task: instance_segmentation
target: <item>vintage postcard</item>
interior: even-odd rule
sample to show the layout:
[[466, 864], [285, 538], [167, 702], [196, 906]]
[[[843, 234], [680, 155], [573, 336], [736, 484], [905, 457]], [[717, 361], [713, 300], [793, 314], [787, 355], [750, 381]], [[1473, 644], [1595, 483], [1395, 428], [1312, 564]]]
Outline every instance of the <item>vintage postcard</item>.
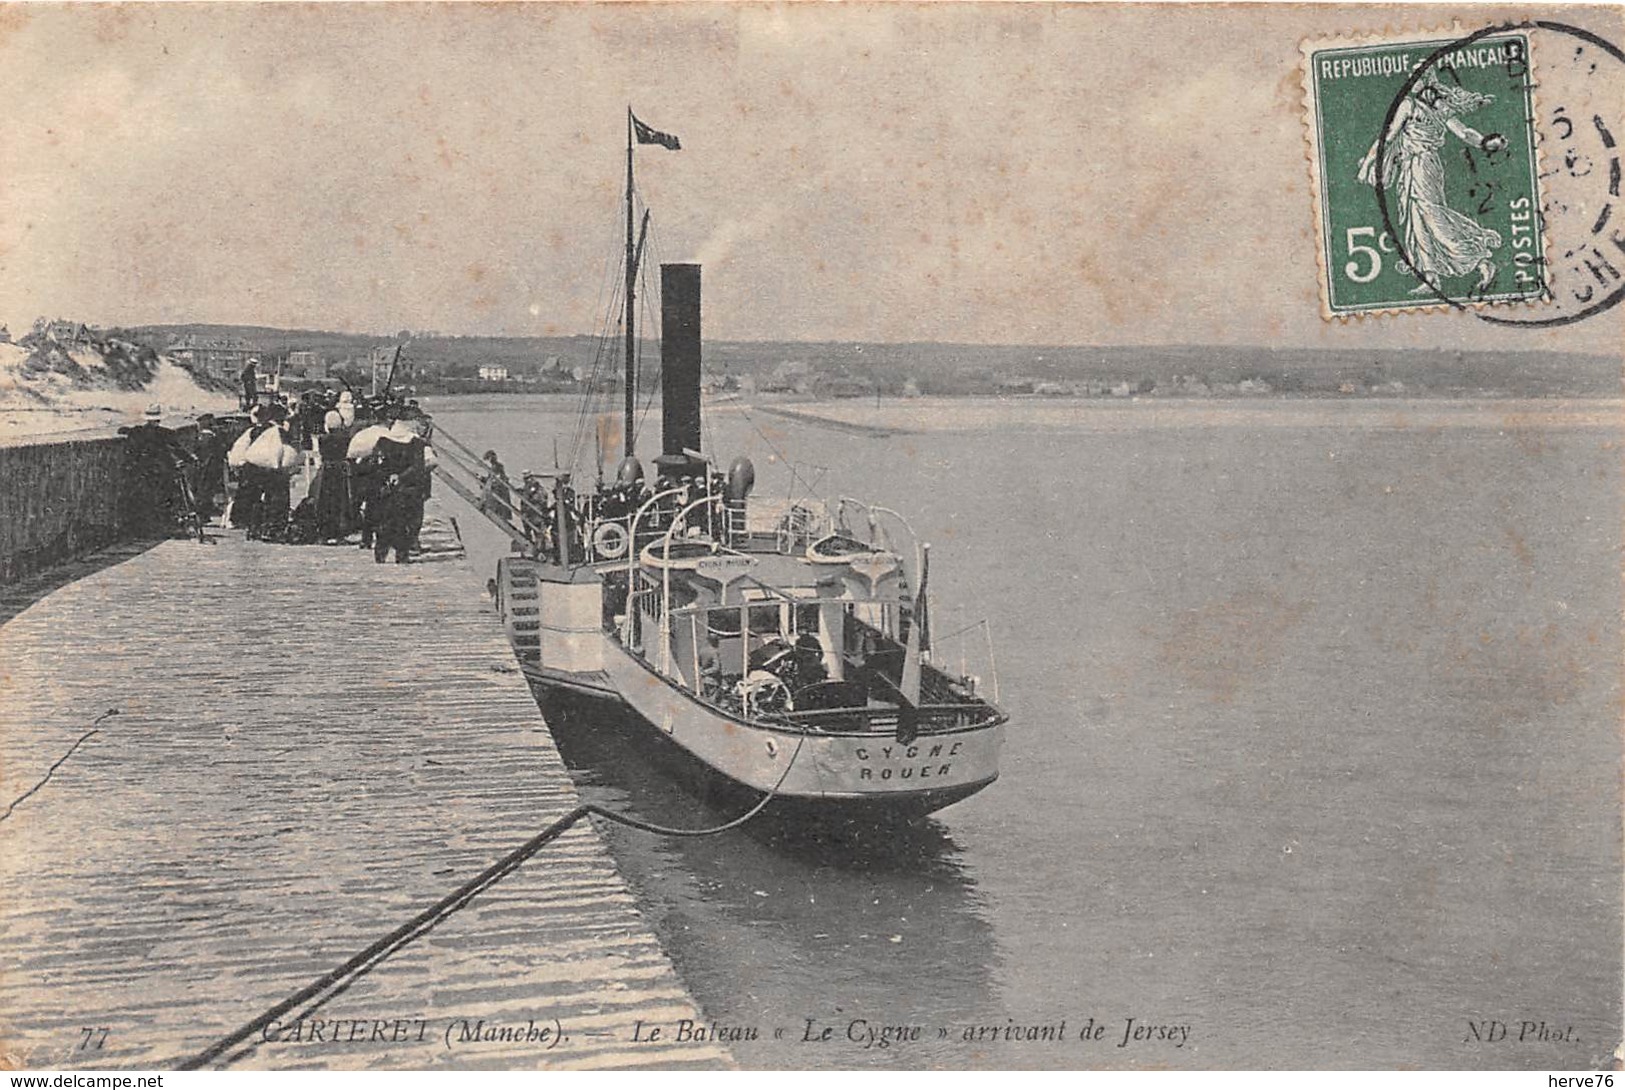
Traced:
[[1625, 450], [1625, 14], [1617, 7], [1089, 4], [5, 4], [0, 12], [0, 800], [0, 1065], [14, 1081], [115, 1073], [152, 1087], [175, 1071], [471, 1073], [516, 1070], [1552, 1071], [1614, 1077], [1622, 1033], [1621, 567]]

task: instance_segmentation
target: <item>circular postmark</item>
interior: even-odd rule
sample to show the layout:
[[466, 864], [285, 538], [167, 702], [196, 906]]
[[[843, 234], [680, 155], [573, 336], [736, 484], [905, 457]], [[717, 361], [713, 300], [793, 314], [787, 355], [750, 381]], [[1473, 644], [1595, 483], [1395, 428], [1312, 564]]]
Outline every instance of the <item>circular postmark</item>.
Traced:
[[[1402, 263], [1419, 282], [1418, 293], [1497, 325], [1542, 328], [1573, 324], [1625, 302], [1625, 210], [1620, 210], [1622, 121], [1619, 104], [1625, 100], [1625, 52], [1592, 31], [1548, 20], [1529, 20], [1488, 26], [1438, 47], [1410, 72], [1386, 112], [1376, 144], [1376, 197], [1383, 225]], [[1429, 199], [1429, 155], [1437, 155], [1439, 133], [1447, 126], [1467, 144], [1460, 156], [1474, 180], [1467, 197], [1476, 206], [1460, 213]], [[1476, 132], [1463, 118], [1497, 94], [1521, 105], [1517, 122], [1527, 126], [1526, 133]], [[1510, 199], [1500, 175], [1511, 169], [1537, 170], [1538, 209], [1524, 191]], [[1534, 304], [1521, 317], [1478, 309], [1511, 294]], [[1473, 214], [1498, 214], [1512, 237], [1474, 229]], [[1521, 139], [1534, 151], [1529, 164], [1508, 163]]]

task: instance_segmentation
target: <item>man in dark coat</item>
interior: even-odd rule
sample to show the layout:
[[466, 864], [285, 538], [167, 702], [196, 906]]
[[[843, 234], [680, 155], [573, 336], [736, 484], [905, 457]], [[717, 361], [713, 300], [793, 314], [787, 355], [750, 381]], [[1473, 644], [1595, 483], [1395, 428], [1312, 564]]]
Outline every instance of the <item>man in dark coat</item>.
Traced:
[[213, 414], [203, 413], [197, 419], [196, 462], [193, 472], [193, 491], [199, 516], [207, 521], [219, 514], [225, 490], [225, 458], [227, 447]]
[[189, 469], [194, 458], [182, 445], [175, 433], [161, 424], [162, 406], [152, 405], [146, 411], [142, 424], [119, 429], [126, 439], [126, 485], [120, 493], [122, 523], [129, 531], [139, 536], [171, 536], [183, 519], [191, 516], [192, 512], [181, 487], [183, 467]]
[[416, 532], [422, 525], [425, 500], [428, 496], [434, 453], [422, 437], [423, 426], [421, 420], [397, 420], [386, 437], [379, 440], [374, 450], [378, 486], [375, 502], [378, 513], [374, 528], [374, 558], [377, 563], [384, 563], [390, 550], [394, 550], [396, 563], [408, 563]]
[[250, 357], [239, 376], [242, 387], [241, 402], [241, 408], [246, 411], [254, 407], [258, 399], [257, 370], [257, 360]]
[[[267, 470], [245, 462], [234, 466], [238, 486], [230, 507], [231, 523], [234, 527], [244, 528], [250, 538], [260, 536], [265, 496]], [[245, 450], [272, 425], [265, 419], [265, 410], [256, 404], [250, 411], [250, 427], [237, 439], [233, 450]]]
[[[288, 471], [280, 469], [264, 469], [261, 477], [262, 489], [258, 536], [279, 539], [286, 529], [291, 507], [291, 484]], [[266, 411], [271, 427], [283, 432], [283, 442], [287, 441], [286, 428], [289, 412], [280, 404], [274, 404]]]

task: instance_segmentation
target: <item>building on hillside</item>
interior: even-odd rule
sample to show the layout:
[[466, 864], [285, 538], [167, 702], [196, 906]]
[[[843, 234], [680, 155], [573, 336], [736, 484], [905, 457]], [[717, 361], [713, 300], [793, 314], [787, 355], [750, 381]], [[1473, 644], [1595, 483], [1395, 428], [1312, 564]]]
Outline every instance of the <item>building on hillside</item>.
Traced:
[[480, 366], [478, 373], [480, 379], [484, 381], [505, 381], [509, 379], [509, 372], [506, 366]]
[[246, 364], [252, 359], [258, 360], [258, 351], [254, 346], [240, 339], [226, 337], [208, 338], [193, 334], [187, 334], [172, 341], [165, 352], [194, 371], [208, 374], [223, 380], [235, 383]]
[[391, 344], [374, 346], [368, 354], [368, 365], [370, 369], [372, 392], [377, 393], [401, 383], [404, 379], [404, 375], [398, 372], [391, 374], [397, 368], [397, 351], [402, 346]]
[[47, 339], [61, 346], [71, 346], [87, 342], [90, 338], [90, 330], [85, 324], [60, 320], [54, 320], [47, 324], [44, 332]]
[[324, 379], [328, 377], [329, 369], [328, 361], [317, 352], [308, 350], [296, 350], [288, 352], [283, 371], [286, 375], [310, 379]]

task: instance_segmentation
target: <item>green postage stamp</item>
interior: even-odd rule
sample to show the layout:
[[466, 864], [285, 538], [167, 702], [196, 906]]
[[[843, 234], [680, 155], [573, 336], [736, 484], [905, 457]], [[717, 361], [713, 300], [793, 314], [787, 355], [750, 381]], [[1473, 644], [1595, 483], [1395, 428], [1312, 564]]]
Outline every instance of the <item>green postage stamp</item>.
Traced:
[[1532, 301], [1545, 297], [1549, 283], [1542, 231], [1530, 35], [1520, 29], [1494, 33], [1441, 33], [1314, 41], [1303, 44], [1310, 155], [1319, 241], [1319, 272], [1324, 315], [1329, 318], [1380, 312]]

